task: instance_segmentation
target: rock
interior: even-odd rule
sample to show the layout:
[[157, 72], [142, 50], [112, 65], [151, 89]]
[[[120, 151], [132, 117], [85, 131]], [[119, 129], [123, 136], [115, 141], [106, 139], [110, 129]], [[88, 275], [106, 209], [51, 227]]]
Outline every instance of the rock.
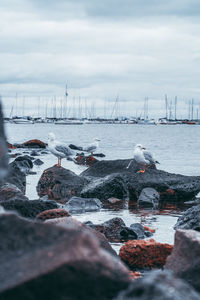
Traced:
[[95, 198], [84, 198], [73, 196], [65, 205], [66, 210], [70, 212], [71, 213], [82, 213], [87, 212], [98, 211], [101, 209], [102, 205], [101, 201], [99, 199]]
[[129, 271], [118, 259], [101, 248], [98, 241], [92, 233], [83, 231], [63, 228], [50, 224], [46, 224], [39, 222], [31, 222], [13, 215], [0, 215], [0, 238], [1, 242], [0, 253], [0, 262], [1, 266], [0, 279], [0, 299], [8, 300], [11, 299], [24, 299], [28, 300], [35, 299], [61, 300], [65, 299], [72, 300], [84, 299], [91, 300], [105, 300], [114, 298], [120, 290], [125, 289], [130, 282]]
[[175, 234], [175, 238], [174, 249], [171, 254], [168, 258], [166, 263], [165, 268], [172, 270], [174, 274], [190, 283], [194, 288], [200, 292], [200, 255], [199, 257], [200, 249], [200, 232], [192, 230], [177, 230]]
[[86, 170], [81, 173], [81, 176], [96, 177], [101, 178], [114, 173], [123, 173], [127, 174], [136, 173], [140, 168], [139, 164], [134, 160], [133, 161], [130, 166], [128, 170], [127, 167], [129, 163], [130, 163], [131, 159], [122, 159], [120, 160], [105, 160], [99, 161], [90, 167]]
[[158, 208], [158, 205], [160, 196], [158, 192], [155, 189], [151, 188], [144, 188], [141, 192], [138, 199], [138, 205], [141, 206], [150, 206], [154, 208]]
[[188, 209], [184, 212], [183, 213], [178, 219], [176, 225], [175, 223], [174, 229], [192, 229], [198, 231], [200, 231], [200, 205], [196, 205], [198, 206], [194, 206]]
[[115, 256], [117, 256], [116, 252], [113, 249], [103, 234], [87, 226], [74, 218], [70, 217], [65, 217], [61, 218], [54, 219], [48, 220], [46, 220], [45, 223], [49, 223], [63, 227], [63, 228], [72, 229], [84, 231], [88, 231], [93, 234], [95, 235], [95, 236], [98, 240], [100, 244], [100, 246], [111, 254]]
[[41, 160], [39, 159], [37, 159], [32, 163], [35, 165], [39, 166], [45, 163]]
[[133, 230], [125, 225], [124, 221], [120, 218], [116, 217], [117, 218], [113, 218], [101, 224], [97, 224], [97, 225], [89, 223], [87, 223], [87, 225], [96, 230], [104, 234], [106, 238], [107, 238], [109, 242], [120, 242], [135, 239], [137, 239], [137, 236]]
[[139, 223], [133, 223], [135, 224], [131, 224], [130, 227], [135, 233], [137, 237], [137, 239], [144, 239], [145, 237], [145, 230], [143, 226]]
[[104, 178], [96, 179], [94, 180], [83, 188], [81, 192], [81, 196], [85, 198], [92, 198], [96, 197], [102, 201], [104, 206], [111, 204], [107, 201], [107, 200], [112, 197], [113, 197], [125, 200], [126, 199], [128, 195], [128, 191], [122, 177], [118, 174], [113, 174]]
[[77, 163], [80, 165], [92, 166], [94, 164], [98, 161], [95, 157], [91, 155], [87, 156], [83, 155], [78, 155], [76, 158]]
[[4, 209], [8, 210], [15, 211], [22, 216], [26, 218], [34, 219], [40, 212], [45, 211], [50, 209], [59, 208], [58, 204], [54, 201], [31, 200], [28, 201], [26, 200], [8, 200], [4, 201], [0, 201], [0, 205], [5, 208]]
[[8, 149], [16, 149], [16, 147], [10, 143], [8, 141], [7, 144]]
[[145, 230], [151, 232], [151, 233], [155, 233], [155, 229], [153, 229], [147, 226], [143, 226]]
[[164, 244], [158, 243], [155, 240], [152, 239], [148, 240], [134, 240], [126, 242], [121, 248], [120, 251], [119, 255], [122, 261], [127, 264], [130, 268], [131, 270], [135, 270], [139, 269], [141, 270], [157, 268], [162, 268], [164, 265], [168, 256], [170, 255], [173, 248], [173, 246], [168, 244]]
[[37, 185], [37, 191], [39, 196], [42, 197], [46, 195], [48, 195], [48, 199], [53, 199], [60, 202], [65, 203], [70, 199], [73, 195], [78, 196], [80, 195], [80, 192], [84, 184], [88, 182], [86, 179], [81, 177], [77, 175], [71, 171], [63, 168], [64, 167], [59, 167], [55, 166], [45, 170], [42, 175]]
[[34, 150], [32, 151], [31, 151], [30, 155], [34, 157], [37, 156], [41, 155], [35, 150]]
[[14, 144], [14, 147], [19, 148], [46, 148], [46, 144], [43, 142], [37, 139], [35, 139], [27, 141], [22, 144]]
[[17, 167], [21, 170], [20, 171], [26, 174], [28, 174], [31, 168], [33, 168], [33, 165], [31, 157], [27, 156], [29, 155], [23, 155], [25, 156], [20, 156], [16, 158], [14, 162], [19, 166]]
[[67, 211], [67, 210], [59, 208], [55, 209], [52, 209], [43, 211], [39, 213], [36, 217], [36, 219], [44, 221], [50, 219], [61, 218], [65, 217], [69, 217], [70, 215]]
[[182, 300], [186, 299], [191, 300], [196, 300], [200, 299], [200, 295], [196, 292], [194, 290], [191, 286], [182, 280], [175, 277], [168, 271], [151, 271], [149, 274], [140, 279], [133, 281], [129, 286], [127, 290], [123, 291], [115, 298], [112, 300], [172, 300]]
[[[25, 194], [26, 188], [26, 176], [25, 172], [23, 172], [19, 162], [16, 162], [16, 160], [9, 164], [8, 173], [8, 175], [5, 182], [10, 183], [16, 186], [21, 190], [23, 194]], [[24, 169], [28, 172], [28, 168]]]
[[5, 183], [4, 185], [0, 186], [0, 201], [15, 200], [28, 200], [28, 199], [22, 192], [19, 188], [14, 185], [9, 183]]
[[82, 151], [83, 149], [83, 147], [74, 145], [72, 144], [70, 144], [69, 147], [70, 148], [74, 150]]

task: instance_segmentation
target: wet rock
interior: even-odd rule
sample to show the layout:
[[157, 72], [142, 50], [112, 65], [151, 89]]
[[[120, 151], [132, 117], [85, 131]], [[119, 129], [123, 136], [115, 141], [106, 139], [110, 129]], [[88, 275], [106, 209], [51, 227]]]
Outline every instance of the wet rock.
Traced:
[[41, 154], [48, 154], [50, 152], [45, 151], [41, 151]]
[[94, 153], [93, 156], [96, 157], [102, 157], [100, 158], [107, 156], [105, 154], [101, 153]]
[[186, 199], [192, 199], [200, 190], [200, 176], [187, 176], [176, 174], [172, 174], [161, 170], [151, 169], [147, 169], [146, 173], [140, 174], [142, 173], [131, 174], [127, 180], [128, 187], [129, 191], [129, 196], [131, 201], [137, 201], [138, 198], [141, 192], [144, 188], [149, 187], [154, 188], [160, 195], [160, 202], [167, 201], [186, 201]]
[[8, 173], [8, 175], [5, 182], [10, 183], [16, 186], [21, 190], [23, 194], [25, 194], [26, 186], [26, 172], [28, 172], [30, 170], [27, 165], [27, 163], [25, 163], [25, 169], [23, 166], [23, 169], [21, 163], [17, 162], [16, 161], [16, 160], [9, 164]]
[[37, 156], [41, 155], [35, 150], [34, 150], [32, 151], [31, 151], [30, 155], [34, 157]]
[[59, 208], [58, 204], [54, 201], [31, 200], [27, 201], [28, 200], [21, 200], [15, 199], [17, 200], [12, 200], [0, 201], [0, 205], [6, 210], [9, 210], [17, 212], [17, 213], [23, 217], [33, 219], [41, 212], [47, 210], [57, 208]]
[[182, 280], [175, 277], [168, 271], [152, 271], [141, 279], [135, 280], [130, 285], [127, 290], [123, 291], [115, 298], [112, 300], [171, 300], [181, 300], [185, 299], [196, 300], [200, 299], [200, 295], [188, 284]]
[[7, 141], [7, 145], [8, 149], [16, 149], [16, 147], [12, 144], [8, 142]]
[[101, 224], [95, 225], [96, 224], [87, 223], [87, 227], [88, 226], [104, 234], [106, 238], [107, 238], [109, 242], [121, 242], [134, 239], [137, 239], [137, 235], [136, 234], [130, 227], [126, 227], [125, 223], [124, 222], [121, 218], [115, 217], [117, 218], [113, 218]]
[[116, 258], [100, 247], [97, 239], [91, 233], [83, 231], [63, 228], [50, 224], [46, 224], [39, 222], [30, 222], [13, 215], [0, 215], [0, 238], [1, 242], [0, 253], [0, 262], [1, 266], [0, 279], [1, 283], [0, 288], [0, 298], [5, 300], [16, 299], [24, 299], [28, 300], [35, 299], [61, 300], [65, 299], [74, 300], [82, 299], [93, 300], [104, 300], [111, 299], [117, 295], [119, 291], [125, 289], [130, 282], [129, 272], [125, 266]]
[[23, 155], [25, 156], [20, 156], [16, 158], [14, 162], [18, 165], [18, 167], [21, 171], [22, 172], [26, 174], [28, 174], [31, 168], [33, 168], [33, 163], [31, 157], [27, 155]]
[[184, 212], [183, 213], [178, 219], [176, 225], [175, 223], [174, 229], [192, 229], [198, 231], [200, 231], [200, 205], [196, 205], [198, 206], [194, 206], [188, 209]]
[[4, 185], [0, 186], [0, 201], [15, 200], [28, 200], [28, 199], [22, 192], [19, 188], [14, 185], [9, 183], [5, 183]]
[[170, 255], [173, 248], [173, 246], [168, 244], [157, 243], [155, 240], [151, 239], [149, 240], [134, 240], [126, 242], [125, 245], [122, 246], [120, 250], [119, 257], [120, 255], [121, 260], [129, 266], [131, 270], [136, 270], [140, 269], [141, 270], [157, 268], [162, 268], [164, 265], [168, 256]]
[[128, 164], [130, 163], [131, 159], [122, 159], [120, 160], [105, 160], [99, 161], [89, 168], [81, 173], [81, 176], [98, 177], [104, 177], [108, 175], [110, 175], [114, 173], [123, 173], [127, 174], [136, 173], [140, 168], [139, 164], [134, 160], [133, 161], [128, 169], [127, 168]]
[[118, 174], [114, 174], [106, 177], [93, 180], [92, 182], [85, 186], [84, 187], [81, 192], [81, 196], [85, 198], [92, 198], [96, 197], [100, 199], [105, 207], [109, 203], [107, 200], [112, 197], [113, 197], [125, 200], [126, 199], [128, 195], [128, 191], [122, 177]]
[[83, 155], [78, 155], [76, 158], [76, 160], [77, 164], [82, 165], [88, 166], [92, 166], [94, 164], [98, 161], [95, 157], [91, 155], [87, 156]]
[[48, 223], [60, 226], [64, 228], [78, 230], [84, 231], [88, 231], [93, 234], [95, 235], [95, 236], [98, 240], [100, 244], [100, 246], [111, 254], [115, 256], [117, 256], [116, 252], [113, 249], [103, 234], [87, 226], [74, 218], [70, 217], [62, 217], [64, 218], [59, 218], [45, 221], [45, 223]]
[[158, 208], [158, 205], [160, 196], [158, 192], [155, 189], [151, 188], [144, 188], [141, 192], [138, 199], [138, 205], [141, 206], [149, 206], [154, 208]]
[[151, 232], [151, 233], [155, 233], [155, 229], [151, 228], [147, 226], [143, 226], [145, 230]]
[[35, 139], [27, 141], [22, 144], [15, 144], [13, 145], [17, 148], [46, 148], [46, 144], [43, 142], [37, 139]]
[[75, 150], [82, 151], [83, 149], [83, 147], [74, 145], [72, 144], [70, 144], [69, 147], [70, 148], [73, 150]]
[[133, 223], [135, 224], [131, 224], [130, 227], [135, 233], [137, 237], [137, 239], [144, 239], [145, 237], [145, 230], [143, 226], [139, 223]]
[[39, 196], [42, 197], [46, 195], [48, 195], [48, 199], [53, 199], [57, 201], [62, 203], [66, 203], [73, 195], [78, 196], [80, 195], [80, 192], [84, 184], [88, 182], [86, 179], [76, 175], [75, 173], [62, 167], [57, 167], [56, 165], [46, 170], [45, 170], [42, 175], [37, 185], [37, 191]]
[[82, 213], [87, 212], [98, 211], [101, 209], [102, 205], [101, 201], [99, 199], [95, 198], [84, 198], [73, 196], [65, 205], [66, 210], [70, 212], [71, 213]]
[[39, 166], [45, 163], [41, 160], [39, 159], [37, 159], [32, 163], [35, 165]]
[[199, 257], [200, 249], [200, 232], [192, 230], [177, 230], [175, 234], [175, 238], [174, 249], [171, 254], [168, 258], [166, 263], [165, 268], [173, 271], [175, 275], [185, 280], [193, 286], [193, 287], [200, 292], [200, 255]]
[[36, 216], [36, 219], [44, 221], [47, 220], [51, 219], [67, 217], [71, 216], [67, 211], [67, 210], [59, 208], [57, 209], [52, 209], [43, 211]]

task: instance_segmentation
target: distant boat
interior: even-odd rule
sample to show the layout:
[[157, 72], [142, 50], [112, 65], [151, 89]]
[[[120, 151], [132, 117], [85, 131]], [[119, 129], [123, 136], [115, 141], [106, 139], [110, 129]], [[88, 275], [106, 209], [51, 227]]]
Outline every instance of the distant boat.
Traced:
[[140, 125], [157, 125], [156, 121], [152, 119], [153, 120], [146, 119], [144, 120], [143, 118], [142, 120], [138, 120], [137, 124], [138, 123]]
[[78, 120], [57, 120], [59, 121], [55, 121], [54, 124], [57, 125], [81, 125], [84, 123]]
[[24, 118], [13, 118], [15, 119], [10, 119], [10, 123], [17, 124], [34, 124], [34, 122], [35, 121]]
[[198, 124], [195, 122], [197, 121], [183, 121], [183, 124], [194, 125]]

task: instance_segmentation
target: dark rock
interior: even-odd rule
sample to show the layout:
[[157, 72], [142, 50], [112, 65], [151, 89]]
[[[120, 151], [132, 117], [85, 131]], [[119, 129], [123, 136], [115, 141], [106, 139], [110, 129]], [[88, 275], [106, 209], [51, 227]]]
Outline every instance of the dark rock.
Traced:
[[200, 198], [197, 198], [194, 200], [184, 202], [184, 205], [191, 206], [200, 204]]
[[41, 151], [41, 154], [48, 154], [50, 152], [45, 151]]
[[99, 241], [101, 247], [106, 250], [111, 254], [115, 256], [117, 256], [116, 252], [114, 251], [109, 243], [103, 234], [89, 227], [77, 220], [71, 217], [65, 217], [61, 218], [53, 219], [45, 221], [45, 223], [49, 223], [57, 225], [63, 227], [63, 228], [72, 229], [84, 231], [88, 231], [96, 236], [96, 237]]
[[106, 238], [107, 238], [109, 242], [120, 242], [129, 240], [133, 239], [137, 239], [137, 236], [133, 230], [125, 225], [124, 221], [120, 218], [116, 218], [113, 218], [101, 224], [97, 224], [97, 225], [88, 223], [87, 226], [89, 226], [94, 229], [104, 234]]
[[20, 156], [15, 159], [15, 161], [18, 165], [19, 169], [26, 174], [28, 174], [30, 169], [33, 168], [33, 163], [31, 157], [27, 155], [23, 155], [25, 156]]
[[122, 261], [128, 265], [131, 270], [143, 270], [157, 268], [162, 268], [164, 265], [168, 256], [170, 255], [173, 248], [173, 246], [168, 244], [157, 243], [155, 240], [151, 239], [149, 240], [134, 240], [130, 241], [130, 240], [127, 242], [121, 247], [119, 255]]
[[95, 198], [84, 198], [73, 196], [65, 205], [66, 210], [70, 212], [71, 213], [82, 213], [87, 212], [98, 211], [101, 209], [102, 205], [101, 201], [99, 199]]
[[117, 295], [119, 291], [125, 289], [130, 282], [129, 272], [125, 266], [115, 257], [111, 255], [100, 247], [98, 241], [92, 233], [83, 231], [63, 228], [50, 224], [32, 222], [19, 218], [14, 215], [0, 215], [0, 238], [1, 242], [0, 253], [0, 262], [1, 266], [0, 279], [0, 299], [8, 300], [15, 299], [23, 299], [30, 300], [34, 299], [63, 300], [63, 299], [74, 300], [86, 299], [89, 300], [104, 300], [111, 299]]
[[31, 200], [28, 201], [26, 200], [9, 200], [5, 201], [0, 201], [0, 205], [5, 208], [4, 209], [8, 210], [15, 211], [23, 217], [28, 218], [34, 219], [40, 212], [51, 209], [58, 208], [59, 208], [59, 205], [54, 201]]
[[154, 208], [158, 208], [158, 205], [160, 196], [158, 192], [155, 189], [151, 188], [144, 188], [141, 192], [138, 199], [138, 205], [141, 206], [150, 206]]
[[35, 150], [34, 150], [32, 151], [31, 151], [30, 155], [34, 157], [37, 156], [41, 155]]
[[127, 290], [123, 291], [115, 298], [112, 300], [172, 300], [182, 300], [186, 299], [191, 300], [196, 300], [200, 299], [200, 295], [188, 284], [182, 280], [175, 277], [168, 271], [151, 271], [149, 274], [140, 279], [134, 280], [130, 285]]
[[104, 206], [109, 203], [107, 200], [112, 197], [113, 197], [125, 200], [126, 199], [128, 195], [128, 191], [122, 177], [118, 174], [114, 174], [106, 177], [93, 180], [92, 182], [85, 186], [84, 187], [81, 192], [81, 196], [85, 198], [92, 198], [96, 197], [100, 199], [103, 203]]
[[130, 163], [131, 159], [122, 159], [120, 160], [105, 160], [99, 161], [89, 168], [81, 173], [81, 176], [98, 177], [104, 177], [108, 175], [110, 175], [114, 173], [123, 173], [127, 174], [136, 173], [140, 168], [139, 164], [133, 160], [133, 161], [128, 169], [127, 168], [128, 164]]
[[166, 263], [165, 268], [172, 270], [177, 276], [185, 280], [193, 286], [197, 290], [200, 292], [200, 254], [199, 256], [200, 250], [200, 232], [192, 230], [177, 230], [175, 234], [175, 238], [174, 249], [172, 253], [168, 258]]
[[12, 144], [8, 142], [7, 141], [7, 145], [8, 149], [16, 149], [16, 147]]
[[131, 224], [130, 227], [135, 233], [137, 237], [137, 239], [144, 239], [145, 237], [145, 230], [143, 226], [139, 223], [133, 223], [135, 224]]
[[86, 179], [76, 175], [76, 174], [71, 171], [55, 165], [55, 166], [45, 170], [42, 175], [38, 183], [37, 188], [38, 195], [41, 197], [48, 195], [48, 199], [53, 199], [60, 202], [65, 203], [70, 199], [73, 195], [78, 196], [80, 195], [80, 192], [84, 184], [88, 182]]
[[57, 208], [59, 209], [52, 209], [43, 211], [39, 213], [36, 217], [36, 219], [44, 221], [46, 220], [58, 218], [68, 217], [71, 215], [66, 211], [68, 210], [61, 208]]
[[39, 159], [37, 159], [32, 163], [35, 165], [39, 166], [45, 163], [41, 160]]
[[19, 188], [14, 185], [9, 183], [6, 183], [0, 187], [0, 201], [15, 200], [28, 200], [28, 199], [22, 192]]
[[83, 149], [83, 147], [74, 145], [72, 144], [70, 144], [69, 147], [70, 148], [74, 150], [82, 151]]
[[93, 156], [96, 157], [102, 157], [100, 158], [107, 156], [105, 154], [101, 153], [94, 153]]
[[19, 148], [46, 148], [46, 144], [43, 142], [37, 139], [33, 139], [23, 143], [24, 144], [14, 144], [14, 147]]
[[[20, 162], [13, 161], [13, 162], [9, 164], [8, 175], [6, 179], [6, 182], [10, 183], [16, 186], [21, 190], [23, 194], [25, 194], [26, 186], [26, 176], [25, 172], [23, 172], [21, 167], [19, 163]], [[26, 168], [26, 172], [28, 172], [28, 170], [30, 169]], [[27, 165], [26, 166], [27, 168]]]
[[184, 212], [183, 213], [178, 219], [176, 225], [175, 223], [174, 229], [192, 229], [198, 231], [200, 231], [200, 205], [196, 205], [198, 206], [194, 206], [188, 209]]

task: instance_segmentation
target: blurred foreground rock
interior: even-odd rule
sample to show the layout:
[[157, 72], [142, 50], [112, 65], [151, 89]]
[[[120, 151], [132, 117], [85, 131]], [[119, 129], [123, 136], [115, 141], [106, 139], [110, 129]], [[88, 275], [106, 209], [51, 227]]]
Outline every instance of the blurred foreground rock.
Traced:
[[194, 206], [188, 209], [184, 212], [183, 213], [178, 219], [176, 225], [175, 223], [174, 229], [192, 229], [198, 231], [200, 231], [200, 205], [196, 205], [198, 206]]

